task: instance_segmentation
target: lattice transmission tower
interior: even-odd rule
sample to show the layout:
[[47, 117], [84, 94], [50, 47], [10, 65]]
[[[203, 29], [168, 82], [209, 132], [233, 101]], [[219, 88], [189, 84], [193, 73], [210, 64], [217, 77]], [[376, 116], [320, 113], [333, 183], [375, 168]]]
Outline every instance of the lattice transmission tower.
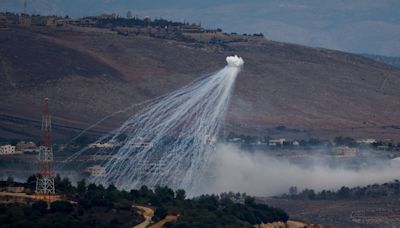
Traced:
[[53, 171], [53, 154], [51, 138], [51, 117], [49, 111], [49, 99], [45, 97], [44, 101], [42, 119], [42, 124], [41, 128], [42, 136], [42, 144], [39, 149], [38, 164], [38, 172], [36, 184], [36, 188], [35, 195], [37, 200], [44, 200], [48, 202], [52, 201], [55, 196], [54, 169]]

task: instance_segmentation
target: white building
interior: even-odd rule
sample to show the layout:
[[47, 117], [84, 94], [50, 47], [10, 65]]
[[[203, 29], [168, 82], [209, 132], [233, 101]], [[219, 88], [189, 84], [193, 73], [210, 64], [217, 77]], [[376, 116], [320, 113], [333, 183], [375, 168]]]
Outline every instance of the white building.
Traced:
[[280, 138], [282, 139], [271, 139], [268, 141], [268, 145], [271, 146], [282, 146], [286, 140], [285, 138]]
[[352, 157], [356, 157], [359, 153], [358, 149], [357, 148], [353, 148], [346, 146], [338, 146], [340, 147], [336, 147], [333, 152], [336, 157], [348, 157], [346, 158]]
[[15, 147], [16, 148], [17, 147], [10, 145], [2, 145], [4, 146], [0, 146], [0, 155], [6, 155], [13, 154], [17, 154], [16, 151]]
[[378, 142], [374, 139], [359, 139], [361, 140], [356, 140], [356, 143], [361, 144], [372, 144]]
[[121, 145], [116, 142], [112, 141], [109, 142], [103, 143], [93, 143], [89, 145], [89, 148], [114, 148], [119, 146]]
[[29, 142], [21, 141], [16, 144], [16, 150], [17, 152], [26, 153], [38, 152], [38, 149], [35, 143], [31, 141]]
[[230, 142], [235, 143], [240, 143], [244, 141], [240, 138], [236, 137], [235, 138], [231, 138], [227, 140]]

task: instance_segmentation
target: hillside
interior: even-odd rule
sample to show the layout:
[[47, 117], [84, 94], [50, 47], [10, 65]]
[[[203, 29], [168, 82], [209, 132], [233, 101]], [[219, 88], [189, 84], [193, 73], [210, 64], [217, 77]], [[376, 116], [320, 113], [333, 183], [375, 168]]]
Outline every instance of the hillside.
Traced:
[[400, 68], [400, 57], [391, 57], [379, 55], [364, 54], [360, 54], [364, 57], [372, 59], [378, 62], [379, 62], [394, 66], [398, 68]]
[[[180, 87], [199, 77], [224, 67], [226, 55], [237, 54], [244, 58], [245, 66], [238, 78], [227, 122], [227, 130], [241, 133], [277, 136], [288, 133], [274, 130], [278, 126], [283, 125], [290, 129], [298, 129], [288, 136], [295, 138], [305, 138], [309, 137], [328, 138], [341, 135], [362, 138], [370, 137], [380, 139], [390, 138], [400, 140], [400, 70], [353, 54], [270, 41], [258, 42], [239, 42], [221, 45], [214, 45], [154, 38], [146, 36], [123, 36], [105, 29], [72, 27], [65, 28], [33, 27], [29, 28], [11, 27], [0, 32], [0, 137], [5, 138], [30, 138], [38, 135], [42, 99], [48, 96], [51, 100], [51, 110], [56, 128], [56, 139], [65, 140], [104, 116], [135, 103], [161, 95]], [[96, 130], [103, 131], [117, 127], [129, 114], [123, 114], [106, 122]]]

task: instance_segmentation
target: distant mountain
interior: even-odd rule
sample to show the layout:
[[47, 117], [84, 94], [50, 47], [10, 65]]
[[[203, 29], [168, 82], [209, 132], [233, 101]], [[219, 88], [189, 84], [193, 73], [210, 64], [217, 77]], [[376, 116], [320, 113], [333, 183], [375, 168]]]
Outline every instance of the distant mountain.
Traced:
[[372, 59], [378, 62], [379, 62], [394, 66], [395, 67], [400, 68], [400, 57], [391, 57], [378, 55], [366, 54], [360, 54], [364, 57]]
[[[87, 127], [107, 115], [135, 103], [170, 92], [206, 74], [213, 72], [225, 66], [225, 57], [236, 53], [245, 59], [244, 69], [238, 77], [226, 123], [226, 130], [247, 134], [258, 134], [271, 137], [316, 138], [331, 138], [337, 136], [350, 136], [355, 138], [400, 139], [399, 125], [400, 101], [400, 70], [354, 54], [271, 41], [253, 42], [237, 42], [221, 45], [162, 39], [139, 35], [122, 36], [108, 29], [76, 27], [59, 28], [35, 27], [11, 27], [0, 31], [0, 138], [28, 138], [40, 135], [41, 104], [44, 97], [49, 97], [52, 116], [57, 128], [53, 130], [56, 139], [70, 137], [77, 133], [76, 129]], [[107, 131], [116, 127], [138, 108], [105, 123], [95, 130]], [[296, 131], [286, 132], [273, 130], [279, 125]]]

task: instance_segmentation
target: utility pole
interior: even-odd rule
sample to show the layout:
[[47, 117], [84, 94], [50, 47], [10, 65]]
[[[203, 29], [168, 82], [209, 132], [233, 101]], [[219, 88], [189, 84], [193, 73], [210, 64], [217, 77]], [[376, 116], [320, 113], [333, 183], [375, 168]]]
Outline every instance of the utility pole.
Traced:
[[49, 113], [49, 105], [48, 107], [49, 99], [45, 97], [44, 101], [42, 119], [42, 125], [41, 129], [42, 137], [42, 145], [40, 146], [38, 160], [38, 172], [36, 184], [35, 198], [38, 200], [43, 200], [49, 203], [54, 199], [55, 195], [54, 171], [53, 168], [53, 154], [51, 138], [51, 117]]

